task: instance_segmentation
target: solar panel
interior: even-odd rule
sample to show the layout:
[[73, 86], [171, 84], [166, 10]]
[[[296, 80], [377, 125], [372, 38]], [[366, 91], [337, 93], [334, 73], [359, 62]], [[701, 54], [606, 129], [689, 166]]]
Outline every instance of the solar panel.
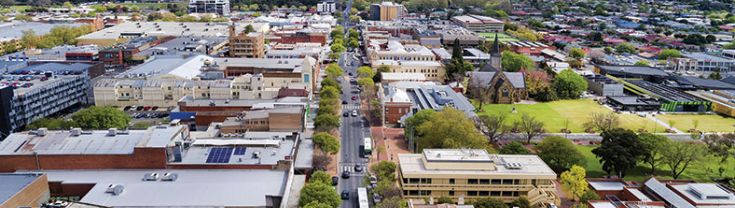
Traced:
[[233, 151], [233, 148], [229, 147], [224, 148], [222, 147], [214, 147], [216, 148], [211, 148], [207, 158], [206, 163], [229, 163], [229, 161]]
[[234, 155], [245, 155], [246, 151], [246, 147], [236, 147], [234, 150]]

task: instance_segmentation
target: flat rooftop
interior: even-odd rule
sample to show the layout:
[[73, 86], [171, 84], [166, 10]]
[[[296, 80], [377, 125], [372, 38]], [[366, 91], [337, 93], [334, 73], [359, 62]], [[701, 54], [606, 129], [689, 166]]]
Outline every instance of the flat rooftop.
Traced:
[[30, 22], [12, 21], [14, 22], [0, 24], [0, 38], [16, 39], [20, 39], [22, 37], [23, 31], [30, 30], [34, 31], [36, 35], [42, 36], [48, 34], [54, 27], [59, 26], [63, 26], [78, 27], [87, 24], [79, 23], [54, 23], [52, 24], [48, 23], [34, 22]]
[[2, 204], [21, 191], [26, 187], [32, 183], [37, 179], [42, 176], [42, 174], [30, 173], [5, 173], [0, 175], [0, 192], [0, 204]]
[[487, 151], [474, 149], [424, 149], [423, 152], [424, 157], [430, 162], [493, 162], [493, 161]]
[[624, 189], [626, 185], [624, 182], [618, 181], [600, 181], [588, 180], [588, 184], [593, 188], [598, 191], [619, 191]]
[[289, 157], [293, 157], [292, 152], [295, 144], [295, 140], [286, 139], [282, 140], [264, 139], [258, 139], [254, 140], [241, 137], [227, 137], [223, 138], [198, 138], [193, 145], [187, 149], [182, 158], [181, 162], [173, 162], [170, 164], [201, 164], [234, 165], [276, 165], [278, 161], [285, 160]]
[[[235, 170], [201, 170], [172, 169], [168, 170], [81, 170], [47, 171], [48, 180], [65, 184], [96, 184], [86, 195], [81, 198], [80, 202], [102, 206], [112, 207], [138, 206], [136, 207], [153, 206], [178, 207], [265, 207], [268, 203], [265, 196], [283, 196], [288, 178], [287, 171], [243, 169]], [[144, 175], [149, 173], [157, 173], [161, 175], [168, 173], [178, 174], [175, 181], [148, 181], [142, 180]], [[110, 184], [117, 184], [123, 187], [122, 193], [116, 195], [105, 192]]]
[[116, 76], [118, 78], [153, 77], [151, 76], [171, 75], [186, 79], [191, 79], [202, 73], [201, 69], [205, 64], [205, 62], [211, 62], [213, 58], [203, 55], [194, 55], [186, 57], [179, 55], [166, 55], [162, 56], [157, 56], [152, 60], [134, 67], [131, 69]]
[[31, 155], [35, 153], [42, 155], [67, 154], [129, 154], [133, 153], [135, 147], [142, 147], [163, 148], [169, 145], [186, 126], [156, 126], [143, 130], [128, 130], [126, 131], [118, 130], [114, 136], [108, 130], [83, 131], [78, 135], [74, 135], [72, 131], [48, 131], [43, 135], [38, 135], [39, 130], [14, 133], [10, 135], [0, 143], [0, 155]]
[[727, 205], [735, 206], [735, 194], [718, 185], [714, 183], [690, 183], [688, 184], [684, 184], [670, 185], [671, 188], [675, 190], [689, 200], [697, 204], [704, 204]]
[[206, 55], [206, 45], [210, 45], [210, 53], [214, 50], [214, 46], [218, 45], [226, 41], [227, 41], [227, 37], [219, 36], [214, 37], [178, 37], [142, 51], [134, 55], [141, 56], [148, 56], [160, 54], [178, 54], [187, 53], [202, 54]]
[[[423, 154], [399, 154], [400, 169], [404, 175], [405, 174], [438, 175], [455, 175], [459, 174], [466, 175], [507, 175], [530, 176], [548, 177], [550, 179], [556, 179], [556, 173], [552, 170], [536, 155], [487, 155], [490, 159], [495, 162], [497, 170], [462, 170], [426, 169], [423, 159]], [[510, 169], [504, 165], [509, 163], [520, 164], [522, 167], [515, 169]], [[478, 156], [477, 160], [484, 160], [489, 159], [484, 156]], [[452, 156], [456, 158], [460, 156]]]
[[[123, 36], [129, 35], [134, 36], [175, 36], [179, 37], [184, 36], [205, 37], [218, 36], [227, 36], [229, 31], [228, 32], [229, 23], [214, 23], [192, 22], [125, 22], [120, 24], [92, 33], [79, 37], [79, 39], [117, 39]], [[236, 27], [236, 32], [240, 32], [245, 29], [245, 25], [252, 24], [256, 31], [267, 30], [263, 28], [269, 27], [267, 23], [235, 23]]]

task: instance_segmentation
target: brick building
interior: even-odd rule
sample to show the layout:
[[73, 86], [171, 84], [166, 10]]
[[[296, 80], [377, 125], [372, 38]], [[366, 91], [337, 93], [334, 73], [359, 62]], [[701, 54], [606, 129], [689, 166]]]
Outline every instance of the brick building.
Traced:
[[10, 173], [8, 174], [0, 174], [0, 200], [0, 207], [39, 207], [49, 199], [49, 188], [46, 174], [36, 173]]
[[235, 117], [227, 118], [220, 126], [221, 133], [226, 134], [244, 133], [250, 131], [302, 131], [304, 128], [305, 111], [302, 105], [297, 105], [293, 106], [286, 106], [269, 109], [262, 109], [243, 112]]

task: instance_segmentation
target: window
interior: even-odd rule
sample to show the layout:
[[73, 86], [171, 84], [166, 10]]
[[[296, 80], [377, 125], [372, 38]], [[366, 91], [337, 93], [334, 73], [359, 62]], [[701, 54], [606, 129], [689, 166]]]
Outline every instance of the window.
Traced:
[[480, 179], [479, 182], [479, 184], [490, 184], [490, 180], [488, 179]]
[[501, 180], [499, 179], [492, 179], [491, 184], [501, 184]]
[[467, 195], [470, 196], [477, 196], [478, 194], [478, 192], [476, 191], [467, 191]]
[[500, 194], [500, 191], [491, 191], [490, 194], [490, 196], [500, 196], [501, 192]]
[[511, 179], [505, 179], [502, 181], [504, 185], [513, 184], [513, 180]]
[[478, 184], [478, 179], [468, 179], [468, 182], [466, 183], [471, 184]]
[[455, 184], [455, 179], [449, 179], [449, 184]]
[[479, 191], [479, 196], [488, 196], [489, 194], [489, 192], [487, 191]]
[[420, 179], [416, 178], [410, 178], [409, 181], [409, 183], [414, 184], [418, 184], [420, 181]]
[[504, 191], [503, 193], [502, 191], [502, 196], [512, 196], [513, 194], [513, 192], [509, 191]]
[[454, 191], [449, 191], [448, 195], [450, 196], [454, 196], [455, 191], [454, 193]]

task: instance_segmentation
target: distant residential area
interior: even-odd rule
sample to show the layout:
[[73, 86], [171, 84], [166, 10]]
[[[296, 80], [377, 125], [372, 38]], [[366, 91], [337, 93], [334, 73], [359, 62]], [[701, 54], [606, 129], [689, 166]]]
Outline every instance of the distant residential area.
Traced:
[[732, 0], [678, 1], [396, 0], [151, 0], [117, 1], [0, 0], [0, 207], [88, 208], [93, 207], [248, 207], [283, 208], [670, 208], [735, 207], [735, 4]]

